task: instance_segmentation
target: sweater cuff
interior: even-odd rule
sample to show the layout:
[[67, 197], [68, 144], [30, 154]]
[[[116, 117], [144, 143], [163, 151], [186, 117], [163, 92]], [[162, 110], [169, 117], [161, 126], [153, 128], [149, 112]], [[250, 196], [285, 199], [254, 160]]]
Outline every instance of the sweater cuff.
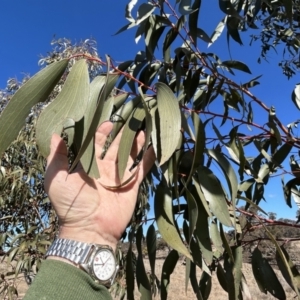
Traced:
[[44, 299], [51, 300], [51, 299], [56, 300], [58, 299], [65, 300], [69, 299], [76, 300], [88, 299], [93, 300], [105, 300], [112, 299], [106, 287], [95, 282], [87, 273], [82, 270], [62, 261], [52, 260], [49, 259], [42, 262], [41, 268], [34, 280], [33, 283], [26, 294], [24, 300]]

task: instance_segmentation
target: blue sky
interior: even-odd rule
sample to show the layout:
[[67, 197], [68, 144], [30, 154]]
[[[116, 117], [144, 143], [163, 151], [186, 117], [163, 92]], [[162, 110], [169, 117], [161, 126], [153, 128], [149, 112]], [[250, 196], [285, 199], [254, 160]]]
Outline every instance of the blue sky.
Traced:
[[[50, 42], [54, 34], [57, 38], [64, 37], [77, 41], [93, 37], [98, 41], [98, 51], [103, 58], [105, 54], [111, 55], [115, 60], [120, 61], [133, 58], [136, 52], [145, 49], [142, 40], [137, 46], [134, 42], [135, 29], [113, 36], [116, 31], [126, 23], [124, 16], [124, 10], [127, 0], [116, 1], [92, 0], [81, 1], [77, 0], [2, 0], [0, 10], [0, 88], [5, 87], [8, 78], [13, 77], [22, 78], [22, 73], [33, 75], [39, 70], [37, 63], [40, 55], [45, 55], [51, 48]], [[231, 52], [233, 59], [242, 61], [248, 64], [253, 75], [246, 75], [236, 70], [236, 81], [245, 82], [259, 75], [264, 74], [260, 80], [261, 85], [254, 88], [252, 92], [269, 106], [274, 105], [277, 109], [277, 115], [284, 125], [299, 119], [299, 114], [291, 100], [291, 92], [298, 81], [299, 73], [288, 81], [286, 77], [282, 75], [281, 69], [277, 66], [281, 53], [270, 52], [269, 63], [263, 62], [259, 65], [257, 61], [260, 52], [259, 43], [249, 46], [249, 32], [242, 35], [244, 46], [240, 46], [231, 40]], [[267, 188], [265, 195], [267, 203], [261, 205], [267, 212], [275, 211], [279, 217], [285, 217], [294, 218], [297, 208], [293, 203], [293, 210], [285, 205], [279, 176]], [[219, 10], [211, 7], [217, 5], [217, 1], [203, 0], [200, 14], [199, 27], [205, 30], [210, 35], [223, 16]], [[217, 53], [223, 61], [230, 59], [224, 34], [209, 50], [204, 43], [200, 43], [200, 51]], [[267, 115], [254, 107], [254, 111], [260, 112], [254, 116], [256, 123], [265, 123]]]

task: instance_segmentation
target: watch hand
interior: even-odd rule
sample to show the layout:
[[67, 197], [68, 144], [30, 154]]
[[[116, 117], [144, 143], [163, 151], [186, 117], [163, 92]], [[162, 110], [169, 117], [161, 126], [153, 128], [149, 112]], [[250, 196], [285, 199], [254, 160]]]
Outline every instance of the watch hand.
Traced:
[[110, 257], [104, 262], [104, 266], [106, 263], [110, 258]]

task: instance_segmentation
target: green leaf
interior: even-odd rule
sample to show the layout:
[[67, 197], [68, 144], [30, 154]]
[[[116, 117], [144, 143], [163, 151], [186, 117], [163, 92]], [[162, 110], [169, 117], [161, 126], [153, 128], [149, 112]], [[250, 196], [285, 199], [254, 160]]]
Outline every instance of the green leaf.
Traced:
[[241, 45], [243, 45], [242, 41], [240, 37], [239, 31], [239, 27], [240, 23], [239, 19], [235, 18], [236, 17], [232, 17], [228, 16], [226, 24], [227, 24], [227, 38], [228, 48], [229, 46], [229, 37], [230, 37], [235, 41]]
[[224, 291], [228, 292], [227, 289], [227, 284], [225, 272], [223, 268], [220, 263], [218, 263], [217, 268], [217, 272], [216, 272], [218, 280], [220, 284]]
[[17, 254], [19, 250], [19, 247], [14, 247], [16, 248], [11, 248], [11, 249], [8, 256], [7, 263], [9, 264], [13, 261]]
[[199, 167], [198, 172], [198, 177], [201, 188], [206, 199], [209, 203], [209, 206], [212, 212], [218, 219], [221, 222], [226, 226], [230, 227], [232, 226], [229, 213], [225, 195], [222, 187], [219, 181], [216, 176], [212, 172], [212, 171], [207, 168], [203, 166], [204, 167]]
[[275, 137], [278, 145], [281, 145], [282, 143], [281, 135], [275, 123], [271, 122], [267, 122], [266, 125], [268, 125], [270, 127], [271, 135], [272, 133]]
[[223, 61], [222, 65], [226, 67], [235, 69], [251, 74], [251, 72], [248, 66], [242, 62], [234, 60], [231, 60], [227, 61]]
[[157, 91], [157, 103], [159, 119], [159, 124], [156, 124], [156, 131], [160, 138], [157, 141], [157, 145], [153, 144], [157, 159], [160, 165], [164, 164], [172, 155], [176, 149], [179, 141], [181, 137], [181, 115], [178, 101], [174, 95], [172, 91], [166, 84], [159, 82], [155, 84]]
[[[208, 215], [200, 199], [200, 197], [195, 197], [198, 209], [198, 216], [195, 230], [194, 235], [202, 253], [203, 258], [204, 258], [206, 263], [209, 265], [212, 263], [213, 256], [210, 238], [209, 231], [208, 219]], [[192, 195], [196, 193], [195, 189], [191, 188]]]
[[155, 228], [153, 224], [151, 224], [148, 229], [147, 234], [146, 241], [147, 239], [147, 250], [150, 264], [151, 270], [153, 277], [155, 274], [155, 269], [156, 251], [156, 232]]
[[183, 179], [182, 181], [186, 189], [185, 190], [186, 194], [186, 198], [188, 205], [189, 226], [189, 234], [187, 242], [190, 244], [192, 237], [194, 231], [197, 223], [198, 217], [198, 207], [195, 199], [192, 194], [189, 190], [184, 183]]
[[122, 180], [127, 166], [129, 155], [130, 155], [134, 139], [135, 139], [137, 131], [140, 129], [143, 119], [144, 121], [145, 115], [145, 111], [143, 107], [139, 106], [135, 108], [135, 109], [132, 113], [132, 114], [128, 119], [124, 127], [120, 142], [120, 146], [118, 150], [118, 172], [120, 180]]
[[222, 12], [223, 12], [227, 15], [236, 16], [234, 17], [241, 18], [238, 13], [235, 9], [233, 5], [230, 0], [219, 0], [219, 6]]
[[127, 102], [119, 108], [113, 116], [113, 121], [114, 123], [112, 133], [111, 135], [113, 140], [116, 137], [120, 130], [124, 125], [129, 117], [132, 113], [135, 108], [141, 101], [141, 97], [140, 95], [136, 97]]
[[189, 16], [188, 22], [189, 26], [190, 35], [192, 38], [192, 39], [196, 46], [197, 46], [197, 34], [198, 20], [201, 3], [201, 0], [195, 0], [192, 6], [192, 9], [193, 11]]
[[196, 269], [196, 265], [192, 262], [190, 262], [190, 274], [189, 274], [192, 287], [195, 294], [197, 298], [197, 300], [204, 300], [204, 298], [202, 296], [201, 292], [199, 288], [199, 283], [197, 278]]
[[192, 260], [192, 257], [183, 242], [177, 230], [172, 209], [173, 205], [172, 204], [172, 198], [170, 193], [170, 189], [162, 181], [158, 187], [155, 196], [154, 201], [154, 205], [155, 217], [159, 231], [163, 239], [174, 249], [183, 254]]
[[127, 253], [126, 258], [126, 280], [127, 296], [128, 300], [134, 300], [134, 286], [135, 288], [134, 279], [134, 275], [133, 260], [132, 258], [134, 254], [132, 251], [132, 245], [130, 242], [130, 246]]
[[[185, 293], [187, 293], [188, 285], [190, 276], [191, 268], [191, 262], [190, 260], [186, 258], [185, 261], [186, 268], [185, 269]], [[184, 226], [186, 223], [186, 221], [184, 221]]]
[[208, 299], [211, 291], [212, 285], [212, 277], [208, 274], [206, 272], [202, 272], [201, 279], [200, 277], [199, 285], [200, 291], [202, 295], [202, 298], [206, 300]]
[[142, 97], [141, 98], [143, 106], [145, 113], [146, 130], [145, 145], [143, 149], [143, 152], [142, 157], [143, 157], [149, 146], [151, 142], [151, 135], [153, 128], [152, 117], [149, 110], [151, 107], [151, 103], [149, 106], [149, 101], [147, 104], [146, 101], [144, 93], [143, 95], [142, 89], [143, 88], [139, 87], [139, 91]]
[[[151, 16], [147, 25], [146, 26], [145, 31], [145, 35], [146, 53], [148, 61], [152, 61], [152, 59], [154, 55], [155, 49], [157, 46], [159, 40], [166, 27], [167, 26], [161, 26], [158, 28], [154, 30], [154, 29], [151, 23], [151, 20], [153, 16]], [[155, 23], [154, 27], [156, 25]]]
[[292, 100], [297, 108], [298, 108], [299, 111], [300, 109], [300, 84], [296, 84], [296, 86], [292, 93]]
[[283, 178], [281, 179], [284, 193], [284, 197], [287, 205], [291, 208], [292, 208], [291, 199], [292, 193], [298, 195], [298, 190], [296, 190], [295, 185], [299, 183], [299, 179], [298, 178], [294, 178], [288, 181], [286, 185], [284, 183]]
[[212, 40], [211, 39], [205, 31], [200, 28], [197, 28], [196, 35], [196, 36], [201, 39], [205, 42], [210, 43], [212, 43]]
[[37, 143], [41, 154], [45, 157], [49, 156], [51, 138], [53, 133], [61, 134], [66, 119], [71, 119], [76, 122], [82, 118], [86, 109], [89, 97], [89, 76], [86, 61], [84, 60], [79, 60], [73, 66], [67, 78], [61, 91], [51, 104], [50, 104], [44, 109], [39, 118], [37, 123], [36, 132]]
[[288, 265], [290, 269], [293, 276], [293, 279], [290, 278], [290, 275], [283, 261], [282, 260], [280, 255], [278, 251], [276, 251], [276, 261], [279, 268], [282, 274], [286, 281], [291, 287], [293, 289], [296, 287], [299, 292], [300, 288], [300, 274], [297, 269], [296, 265], [294, 264], [284, 246], [283, 245], [280, 247], [288, 263]]
[[[82, 135], [80, 136], [78, 128], [79, 124], [76, 122], [75, 128], [76, 134], [75, 138], [77, 154], [80, 149], [81, 145], [87, 134], [88, 130], [93, 118], [97, 105], [99, 95], [104, 85], [106, 80], [105, 76], [97, 76], [90, 85], [90, 97], [85, 115], [84, 114], [83, 124], [80, 122], [83, 126]], [[99, 178], [99, 173], [97, 164], [95, 156], [94, 141], [94, 137], [90, 142], [86, 150], [82, 156], [80, 160], [82, 166], [89, 176], [95, 178]]]
[[169, 62], [170, 58], [169, 54], [170, 50], [171, 49], [169, 49], [171, 45], [175, 40], [178, 35], [179, 32], [182, 28], [185, 22], [185, 17], [183, 16], [181, 16], [178, 20], [175, 26], [175, 28], [172, 27], [168, 32], [163, 43], [163, 48], [164, 58], [165, 62]]
[[261, 84], [256, 80], [258, 79], [263, 75], [260, 75], [258, 76], [246, 83], [242, 84], [242, 87], [248, 89], [255, 86]]
[[201, 189], [200, 184], [198, 178], [198, 176], [193, 176], [193, 182], [195, 187], [195, 191], [194, 189], [191, 189], [192, 194], [193, 193], [195, 200], [197, 196], [200, 200], [202, 204], [205, 209], [206, 212], [209, 217], [213, 217], [210, 211], [208, 203]]
[[218, 229], [217, 223], [214, 221], [210, 223], [209, 230], [209, 236], [210, 236], [215, 249], [219, 252], [220, 256], [223, 252], [222, 240], [220, 234], [220, 233]]
[[261, 291], [266, 294], [268, 292], [272, 295], [278, 299], [286, 299], [286, 296], [281, 284], [272, 268], [269, 264], [267, 260], [263, 257], [261, 251], [257, 248], [253, 251], [251, 260], [253, 273], [256, 281]]
[[166, 258], [162, 268], [161, 283], [161, 300], [166, 300], [168, 295], [168, 290], [170, 282], [170, 276], [173, 272], [179, 258], [178, 252], [176, 250], [172, 250], [168, 255]]
[[[278, 244], [275, 238], [264, 224], [262, 224], [262, 225], [270, 239], [272, 241], [276, 248], [277, 254], [280, 258], [289, 276], [290, 279], [291, 277], [291, 280], [294, 286], [294, 290], [296, 293], [299, 299], [300, 299], [300, 296], [299, 291], [297, 287], [297, 283], [299, 283], [293, 279], [297, 279], [294, 277], [288, 261], [286, 256], [282, 249]], [[280, 286], [282, 289], [281, 285]]]
[[221, 20], [218, 24], [211, 37], [211, 39], [210, 37], [211, 42], [208, 46], [208, 47], [210, 46], [219, 38], [223, 31], [225, 27], [227, 19], [227, 16]]
[[243, 273], [242, 275], [243, 256], [243, 250], [241, 245], [238, 245], [233, 247], [234, 262], [233, 267], [234, 284], [235, 290], [235, 295], [239, 295], [240, 288], [242, 277]]
[[136, 275], [137, 283], [142, 299], [148, 300], [152, 300], [151, 293], [151, 289], [148, 277], [147, 276], [143, 260], [143, 252], [142, 247], [143, 241], [142, 243], [143, 237], [143, 230], [142, 226], [139, 226], [139, 227], [136, 234], [136, 243], [138, 254], [136, 269]]
[[194, 12], [193, 8], [191, 6], [191, 0], [181, 0], [179, 5], [178, 10], [181, 15], [185, 15], [190, 14]]
[[137, 13], [137, 18], [135, 22], [136, 26], [137, 25], [141, 23], [150, 16], [155, 9], [156, 7], [152, 4], [148, 2], [149, 3], [142, 3], [139, 7]]
[[291, 0], [284, 0], [282, 1], [285, 7], [285, 12], [287, 16], [287, 18], [289, 21], [291, 27], [292, 27], [293, 19], [293, 1]]
[[68, 64], [68, 60], [63, 60], [51, 64], [39, 72], [31, 78], [16, 92], [7, 105], [0, 116], [0, 126], [1, 130], [0, 137], [0, 156], [6, 150], [11, 143], [17, 136], [22, 127], [25, 123], [26, 118], [30, 112], [31, 108], [37, 103], [46, 101], [48, 97], [60, 79]]
[[207, 154], [215, 160], [221, 168], [224, 174], [230, 191], [231, 197], [231, 201], [235, 206], [235, 199], [237, 195], [238, 187], [238, 183], [236, 175], [234, 170], [229, 162], [226, 158], [223, 153], [220, 152], [215, 149], [207, 149]]
[[133, 22], [135, 21], [133, 17], [132, 16], [131, 12], [134, 7], [138, 1], [136, 0], [130, 0], [128, 4], [126, 5], [125, 10], [125, 17], [129, 22]]
[[194, 125], [195, 133], [196, 135], [194, 148], [193, 155], [193, 159], [186, 185], [187, 183], [187, 186], [194, 173], [194, 170], [199, 167], [198, 166], [203, 164], [203, 155], [205, 146], [205, 142], [206, 138], [204, 126], [201, 120], [198, 115], [194, 112], [192, 112], [192, 118]]
[[289, 141], [285, 143], [275, 152], [275, 153], [272, 158], [272, 162], [274, 163], [276, 167], [281, 165], [284, 161], [292, 149], [294, 144], [294, 142], [293, 141]]
[[108, 56], [106, 57], [108, 62], [107, 67], [106, 82], [104, 86], [101, 91], [101, 93], [99, 96], [98, 103], [92, 120], [87, 132], [86, 136], [76, 157], [69, 171], [70, 172], [73, 170], [81, 158], [83, 154], [86, 150], [89, 144], [93, 138], [94, 136], [99, 123], [99, 120], [102, 114], [104, 101], [105, 101], [110, 93], [114, 87], [119, 77], [119, 75], [111, 74], [109, 73], [110, 65], [110, 60]]

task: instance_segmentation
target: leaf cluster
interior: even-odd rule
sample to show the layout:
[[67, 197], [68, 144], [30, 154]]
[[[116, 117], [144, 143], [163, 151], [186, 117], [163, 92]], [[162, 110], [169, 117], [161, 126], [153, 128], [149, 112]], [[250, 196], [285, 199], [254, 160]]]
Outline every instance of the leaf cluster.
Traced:
[[[284, 277], [299, 298], [299, 276], [278, 235], [267, 226], [274, 221], [258, 206], [265, 197], [265, 187], [276, 180], [277, 175], [289, 175], [287, 184], [282, 177], [283, 192], [287, 205], [291, 206], [292, 196], [299, 206], [299, 169], [298, 158], [299, 140], [292, 130], [300, 121], [293, 121], [285, 127], [277, 117], [275, 107], [269, 107], [251, 93], [258, 82], [260, 75], [238, 84], [234, 73], [243, 72], [250, 77], [251, 69], [244, 63], [233, 59], [222, 61], [220, 55], [199, 50], [199, 40], [209, 44], [215, 42], [226, 27], [227, 37], [241, 43], [240, 30], [245, 25], [251, 29], [269, 1], [219, 1], [219, 8], [226, 15], [210, 37], [199, 26], [200, 1], [176, 1], [177, 6], [167, 1], [154, 1], [138, 4], [136, 19], [132, 12], [138, 2], [131, 0], [124, 10], [128, 23], [116, 33], [136, 28], [136, 39], [144, 39], [144, 48], [131, 59], [116, 65], [108, 55], [105, 62], [98, 57], [95, 44], [87, 40], [78, 46], [65, 39], [57, 40], [53, 53], [40, 61], [45, 67], [19, 88], [12, 83], [3, 95], [3, 110], [0, 116], [0, 142], [1, 161], [0, 194], [1, 245], [8, 259], [17, 260], [16, 275], [23, 268], [29, 271], [34, 264], [38, 264], [57, 231], [57, 220], [43, 189], [44, 157], [48, 155], [51, 136], [53, 132], [63, 135], [68, 146], [71, 172], [79, 161], [91, 178], [99, 178], [94, 156], [94, 132], [98, 125], [107, 120], [114, 121], [113, 131], [107, 140], [103, 155], [122, 127], [123, 133], [118, 154], [118, 171], [121, 182], [120, 186], [107, 186], [108, 190], [125, 186], [133, 178], [124, 176], [129, 154], [137, 132], [144, 129], [146, 137], [144, 149], [137, 156], [131, 170], [135, 170], [149, 145], [153, 146], [157, 160], [141, 187], [134, 215], [126, 233], [129, 243], [128, 252], [118, 251], [118, 257], [121, 268], [117, 282], [113, 288], [121, 298], [133, 299], [134, 280], [143, 298], [150, 299], [158, 292], [162, 299], [167, 299], [170, 277], [181, 254], [186, 257], [186, 290], [190, 283], [197, 299], [208, 299], [212, 286], [211, 275], [215, 272], [222, 287], [228, 294], [229, 299], [246, 299], [249, 295], [245, 276], [242, 271], [244, 243], [251, 243], [253, 273], [263, 294], [270, 293], [279, 299], [285, 299], [285, 293], [268, 262], [263, 256], [261, 238], [249, 240], [248, 233], [263, 228], [264, 236], [276, 249], [276, 261]], [[157, 278], [155, 266], [158, 240], [156, 229], [171, 249], [162, 268], [161, 278]], [[153, 200], [154, 219], [147, 218], [150, 196]], [[290, 1], [284, 1], [285, 16], [290, 19]], [[299, 91], [297, 86], [292, 95], [292, 101], [298, 106]], [[147, 271], [142, 260], [148, 255], [151, 270]], [[259, 125], [255, 122], [257, 114], [263, 122]], [[151, 222], [146, 232], [144, 225]], [[230, 239], [226, 232], [231, 229]]]

